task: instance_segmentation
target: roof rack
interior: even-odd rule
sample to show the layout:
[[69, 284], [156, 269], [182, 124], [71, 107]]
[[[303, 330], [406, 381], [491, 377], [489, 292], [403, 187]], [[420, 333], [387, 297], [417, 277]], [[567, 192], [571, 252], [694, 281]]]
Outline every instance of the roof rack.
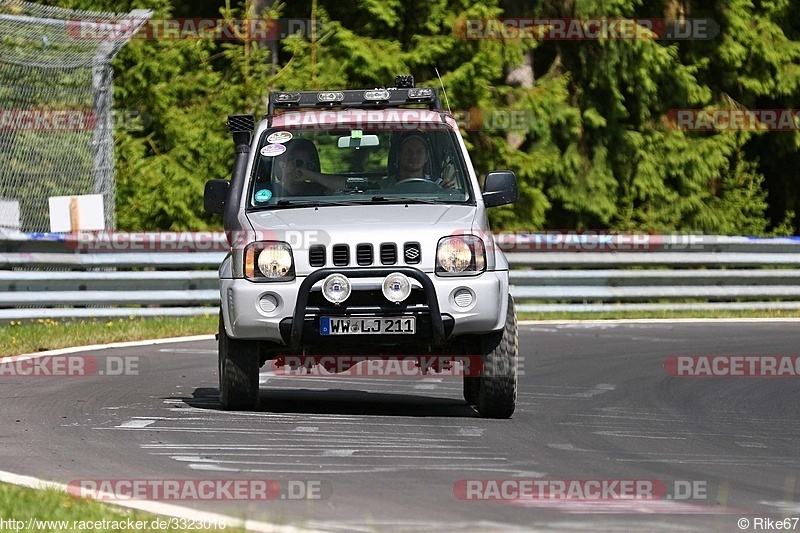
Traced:
[[268, 115], [273, 115], [276, 109], [309, 108], [323, 109], [328, 108], [370, 107], [372, 108], [426, 106], [432, 110], [438, 110], [442, 108], [438, 92], [436, 88], [414, 88], [413, 76], [396, 76], [396, 87], [371, 89], [367, 90], [317, 91], [285, 92], [271, 93], [269, 96]]

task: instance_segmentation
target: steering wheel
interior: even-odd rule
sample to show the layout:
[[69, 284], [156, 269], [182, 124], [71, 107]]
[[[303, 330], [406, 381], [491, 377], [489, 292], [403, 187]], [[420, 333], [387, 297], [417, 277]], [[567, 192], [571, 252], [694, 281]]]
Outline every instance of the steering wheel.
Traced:
[[[405, 179], [394, 184], [391, 188], [404, 188], [408, 187], [415, 188], [419, 188], [421, 192], [426, 192], [441, 191], [442, 187], [429, 179], [416, 177]], [[422, 185], [422, 187], [418, 186]]]

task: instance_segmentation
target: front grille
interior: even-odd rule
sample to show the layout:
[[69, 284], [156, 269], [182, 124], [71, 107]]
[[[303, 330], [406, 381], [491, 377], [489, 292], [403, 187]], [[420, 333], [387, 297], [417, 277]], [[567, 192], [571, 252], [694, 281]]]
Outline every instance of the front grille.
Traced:
[[356, 250], [356, 260], [358, 265], [363, 266], [370, 266], [373, 262], [373, 248], [371, 244], [358, 244]]
[[[369, 243], [361, 243], [356, 245], [355, 252], [355, 261], [358, 266], [369, 266], [374, 264], [376, 260], [374, 246]], [[382, 265], [396, 265], [399, 261], [397, 243], [382, 243], [379, 247], [379, 260]], [[404, 264], [416, 265], [421, 263], [421, 246], [419, 242], [405, 242], [402, 249]], [[334, 266], [348, 266], [350, 262], [350, 247], [346, 244], [337, 244], [332, 246], [331, 253], [332, 262]], [[317, 244], [309, 247], [309, 265], [316, 268], [325, 266], [327, 258], [325, 246]]]
[[333, 246], [332, 253], [332, 258], [334, 266], [347, 266], [349, 263], [349, 247], [345, 244], [338, 244]]
[[421, 248], [420, 243], [416, 242], [408, 242], [404, 244], [404, 260], [406, 264], [419, 264], [421, 261]]
[[397, 263], [397, 249], [396, 244], [392, 243], [382, 243], [380, 249], [380, 260], [383, 265], [393, 265]]
[[313, 267], [321, 267], [325, 265], [326, 257], [326, 251], [324, 245], [312, 245], [309, 249], [309, 265]]

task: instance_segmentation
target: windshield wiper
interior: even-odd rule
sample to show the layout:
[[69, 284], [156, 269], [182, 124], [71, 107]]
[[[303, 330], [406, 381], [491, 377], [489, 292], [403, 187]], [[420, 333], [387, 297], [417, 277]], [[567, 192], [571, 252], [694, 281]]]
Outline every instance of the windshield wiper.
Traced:
[[442, 203], [442, 200], [435, 200], [415, 197], [399, 196], [389, 195], [391, 196], [381, 196], [377, 195], [372, 197], [370, 201], [375, 202], [398, 203], [412, 203], [431, 204], [435, 204]]
[[282, 206], [311, 207], [332, 206], [349, 206], [358, 205], [358, 202], [348, 201], [313, 200], [291, 200], [281, 199], [273, 205]]

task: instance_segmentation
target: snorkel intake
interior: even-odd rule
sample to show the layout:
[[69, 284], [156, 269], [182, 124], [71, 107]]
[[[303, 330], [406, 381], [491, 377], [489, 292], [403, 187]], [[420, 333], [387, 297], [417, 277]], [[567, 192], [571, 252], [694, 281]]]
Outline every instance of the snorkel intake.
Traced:
[[250, 145], [252, 134], [255, 128], [255, 117], [251, 114], [243, 115], [229, 115], [227, 124], [228, 130], [232, 134], [235, 146], [235, 160], [230, 182], [230, 189], [223, 216], [223, 224], [228, 236], [229, 243], [233, 245], [230, 232], [242, 229], [238, 216], [245, 180], [245, 175], [250, 153]]

